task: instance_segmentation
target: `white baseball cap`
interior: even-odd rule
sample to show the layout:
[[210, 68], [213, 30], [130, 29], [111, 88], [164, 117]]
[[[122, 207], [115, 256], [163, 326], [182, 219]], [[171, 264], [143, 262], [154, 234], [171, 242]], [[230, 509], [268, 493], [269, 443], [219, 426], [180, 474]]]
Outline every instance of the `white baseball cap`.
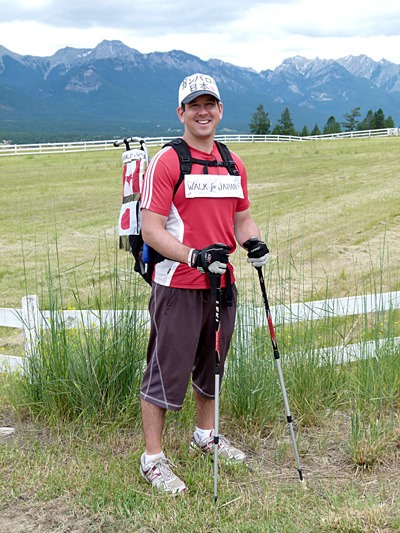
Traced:
[[219, 91], [215, 81], [211, 76], [199, 73], [197, 73], [185, 78], [180, 85], [178, 97], [178, 105], [186, 104], [190, 102], [200, 95], [208, 94], [215, 97], [219, 102], [220, 98]]

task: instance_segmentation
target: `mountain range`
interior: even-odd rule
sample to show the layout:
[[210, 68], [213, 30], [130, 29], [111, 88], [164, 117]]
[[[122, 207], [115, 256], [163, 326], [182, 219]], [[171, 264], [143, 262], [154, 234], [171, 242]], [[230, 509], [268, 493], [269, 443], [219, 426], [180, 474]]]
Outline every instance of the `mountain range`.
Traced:
[[63, 48], [50, 57], [41, 57], [17, 54], [0, 45], [0, 134], [5, 138], [13, 138], [13, 142], [24, 142], [24, 135], [31, 134], [37, 143], [48, 139], [109, 138], [131, 135], [161, 136], [178, 134], [182, 131], [176, 115], [178, 85], [185, 76], [197, 72], [208, 73], [216, 79], [224, 105], [224, 116], [218, 133], [248, 133], [250, 120], [258, 105], [262, 104], [273, 125], [279, 118], [284, 108], [288, 107], [295, 127], [300, 130], [306, 125], [310, 130], [317, 124], [322, 129], [331, 115], [340, 123], [346, 113], [359, 106], [362, 117], [370, 110], [382, 109], [386, 117], [392, 116], [396, 126], [400, 126], [400, 66], [383, 59], [377, 62], [366, 56], [350, 56], [339, 59], [308, 59], [298, 56], [286, 59], [276, 69], [259, 72], [214, 59], [204, 60], [183, 51], [155, 52], [144, 54], [117, 41], [105, 40], [92, 49]]

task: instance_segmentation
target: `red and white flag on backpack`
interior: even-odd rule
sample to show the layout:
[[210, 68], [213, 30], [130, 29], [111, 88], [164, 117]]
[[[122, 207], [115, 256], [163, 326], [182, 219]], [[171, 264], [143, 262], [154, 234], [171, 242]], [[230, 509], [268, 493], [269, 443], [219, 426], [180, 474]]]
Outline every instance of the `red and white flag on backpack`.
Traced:
[[123, 170], [122, 177], [122, 204], [119, 217], [118, 226], [119, 237], [139, 234], [141, 225], [141, 215], [139, 207], [140, 192], [147, 163], [147, 153], [142, 149], [130, 149], [122, 153]]

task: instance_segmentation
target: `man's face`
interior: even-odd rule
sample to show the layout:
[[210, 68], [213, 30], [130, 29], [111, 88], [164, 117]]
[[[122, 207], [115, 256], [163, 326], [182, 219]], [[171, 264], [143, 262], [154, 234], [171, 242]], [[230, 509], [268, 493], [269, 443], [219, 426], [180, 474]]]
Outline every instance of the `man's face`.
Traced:
[[178, 116], [180, 120], [185, 127], [185, 131], [195, 137], [202, 138], [213, 136], [218, 125], [222, 117], [223, 109], [222, 103], [212, 96], [208, 95], [200, 95], [191, 102], [177, 109]]

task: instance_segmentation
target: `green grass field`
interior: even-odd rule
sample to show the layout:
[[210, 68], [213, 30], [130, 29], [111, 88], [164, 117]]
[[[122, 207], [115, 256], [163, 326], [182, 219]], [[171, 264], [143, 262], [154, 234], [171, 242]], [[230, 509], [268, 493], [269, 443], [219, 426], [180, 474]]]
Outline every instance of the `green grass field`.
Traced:
[[[265, 234], [272, 253], [271, 269], [278, 275], [276, 264], [285, 265], [289, 258], [302, 273], [302, 294], [292, 294], [294, 298], [315, 299], [326, 294], [327, 284], [334, 297], [357, 293], [359, 282], [363, 288], [375, 281], [371, 277], [374, 271], [384, 288], [397, 283], [399, 210], [397, 201], [400, 185], [397, 175], [399, 138], [375, 139], [318, 141], [303, 143], [243, 143], [230, 146], [243, 158], [248, 170], [253, 214]], [[106, 270], [116, 242], [115, 232], [121, 199], [121, 150], [52, 155], [6, 157], [0, 158], [0, 251], [2, 259], [0, 269], [0, 307], [18, 307], [25, 292], [36, 293], [40, 291], [44, 269], [49, 259], [55, 260], [55, 248], [58, 247], [58, 267], [65, 283], [73, 276], [78, 281], [82, 291], [86, 288], [89, 299], [94, 269]], [[232, 259], [236, 265], [245, 264], [242, 255]], [[75, 304], [67, 291], [65, 296], [68, 304]], [[249, 276], [248, 268], [241, 271], [243, 280]], [[381, 262], [391, 260], [382, 268]]]
[[[190, 394], [181, 413], [168, 413], [164, 446], [190, 488], [184, 498], [170, 498], [154, 493], [139, 477], [138, 462], [143, 449], [138, 397], [146, 340], [141, 328], [129, 321], [110, 328], [69, 330], [54, 318], [51, 333], [42, 336], [39, 358], [31, 364], [27, 378], [0, 374], [0, 426], [15, 426], [15, 434], [0, 437], [0, 533], [34, 531], [54, 532], [239, 533], [393, 533], [400, 530], [400, 420], [400, 351], [391, 339], [400, 332], [398, 311], [277, 326], [276, 334], [306, 484], [299, 483], [268, 333], [257, 326], [250, 341], [242, 332], [240, 322], [230, 355], [221, 398], [221, 432], [247, 452], [247, 463], [238, 468], [220, 465], [218, 504], [213, 503], [213, 462], [201, 457], [193, 459], [187, 451], [194, 420], [194, 405]], [[270, 305], [350, 295], [361, 295], [399, 289], [398, 266], [400, 255], [397, 164], [400, 138], [230, 145], [247, 164], [253, 213], [271, 249], [272, 258], [265, 272]], [[104, 152], [0, 158], [0, 307], [18, 307], [24, 294], [39, 294], [41, 307], [56, 311], [62, 308], [144, 308], [149, 293], [143, 282], [132, 276], [130, 255], [116, 250], [116, 229], [121, 197], [121, 151]], [[338, 365], [314, 356], [314, 348], [383, 338], [387, 343], [368, 360]], [[256, 306], [263, 305], [253, 271], [247, 264], [243, 252], [234, 255], [241, 301]], [[19, 333], [0, 328], [0, 352], [17, 354], [23, 345]]]

